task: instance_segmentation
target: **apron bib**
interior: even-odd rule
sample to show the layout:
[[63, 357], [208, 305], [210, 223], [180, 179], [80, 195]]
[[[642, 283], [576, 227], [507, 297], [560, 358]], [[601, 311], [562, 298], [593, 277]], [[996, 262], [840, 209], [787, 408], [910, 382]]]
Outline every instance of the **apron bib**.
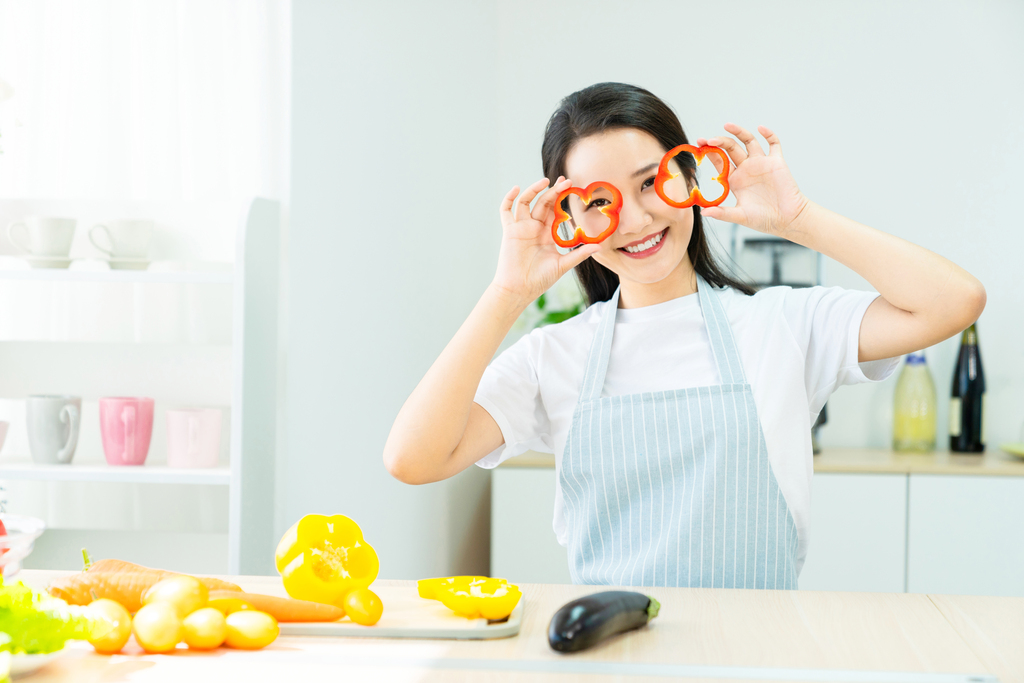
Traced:
[[617, 289], [603, 315], [589, 352], [579, 398], [563, 452], [559, 474], [565, 508], [570, 573], [574, 584], [790, 589], [797, 587], [796, 556], [798, 541], [796, 527], [771, 468], [750, 385], [746, 381], [728, 319], [715, 290], [698, 275], [698, 297], [722, 385], [601, 398], [610, 352], [619, 295]]

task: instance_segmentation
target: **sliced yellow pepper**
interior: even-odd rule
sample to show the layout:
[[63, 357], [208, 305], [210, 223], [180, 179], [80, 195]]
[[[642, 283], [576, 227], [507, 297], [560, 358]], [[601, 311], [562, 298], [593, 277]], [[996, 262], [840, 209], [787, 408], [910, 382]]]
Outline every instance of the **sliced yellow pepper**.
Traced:
[[417, 582], [418, 593], [420, 598], [440, 600], [438, 592], [454, 585], [468, 585], [473, 582], [486, 579], [489, 577], [477, 576], [455, 576], [449, 577], [422, 579]]
[[497, 620], [507, 618], [512, 612], [521, 598], [521, 592], [516, 585], [509, 584], [505, 579], [474, 576], [460, 576], [424, 580], [418, 581], [418, 590], [421, 597], [438, 600], [458, 615], [469, 619], [482, 618]]
[[284, 534], [277, 548], [275, 560], [286, 591], [293, 598], [335, 605], [339, 605], [349, 591], [367, 587], [376, 579], [379, 569], [379, 560], [373, 548], [364, 540], [359, 526], [351, 519], [342, 515], [329, 516], [310, 514], [304, 516]]

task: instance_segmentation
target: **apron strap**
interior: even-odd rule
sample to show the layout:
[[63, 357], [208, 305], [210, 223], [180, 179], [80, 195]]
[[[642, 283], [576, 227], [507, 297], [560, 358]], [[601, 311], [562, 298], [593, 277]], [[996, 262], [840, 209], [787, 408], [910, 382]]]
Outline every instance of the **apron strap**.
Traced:
[[[697, 275], [699, 300], [708, 334], [713, 358], [723, 384], [745, 384], [744, 371], [728, 319], [717, 293], [701, 276]], [[620, 290], [618, 287], [609, 301], [606, 309], [598, 323], [598, 328], [591, 345], [586, 362], [580, 396], [581, 401], [597, 400], [600, 396], [604, 385], [609, 360]]]
[[728, 318], [717, 292], [698, 274], [698, 294], [702, 312], [708, 332], [711, 348], [721, 380], [723, 384], [745, 384], [744, 369], [735, 342]]
[[581, 387], [580, 400], [595, 400], [599, 398], [604, 384], [609, 358], [620, 291], [618, 286], [608, 302], [608, 307], [598, 323], [598, 328], [591, 345], [584, 371], [583, 383]]

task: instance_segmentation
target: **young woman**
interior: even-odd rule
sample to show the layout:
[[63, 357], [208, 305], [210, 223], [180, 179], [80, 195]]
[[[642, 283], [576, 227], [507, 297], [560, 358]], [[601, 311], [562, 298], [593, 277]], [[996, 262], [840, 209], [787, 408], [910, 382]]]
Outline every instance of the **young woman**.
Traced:
[[[840, 385], [884, 379], [895, 369], [900, 355], [935, 344], [961, 331], [980, 315], [986, 299], [981, 283], [957, 265], [920, 247], [835, 214], [804, 197], [788, 170], [778, 136], [766, 127], [757, 128], [768, 144], [767, 155], [753, 134], [731, 123], [724, 127], [732, 136], [695, 140], [725, 149], [732, 163], [730, 181], [735, 207], [674, 209], [656, 194], [653, 178], [664, 153], [688, 140], [670, 108], [646, 89], [603, 82], [567, 96], [548, 123], [542, 148], [545, 177], [522, 192], [514, 186], [500, 205], [503, 238], [495, 277], [470, 315], [404, 405], [388, 438], [383, 458], [391, 474], [407, 483], [426, 483], [450, 477], [474, 463], [489, 468], [530, 448], [555, 453], [557, 474], [554, 526], [559, 542], [568, 547], [571, 576], [576, 583], [766, 588], [794, 588], [807, 551], [812, 457], [809, 428], [829, 395]], [[809, 247], [848, 266], [872, 284], [879, 294], [830, 288], [771, 287], [757, 292], [727, 276], [714, 260], [703, 229], [704, 216], [735, 223]], [[550, 234], [555, 194], [571, 186], [585, 187], [596, 180], [611, 183], [623, 194], [619, 226], [604, 242], [559, 253]], [[489, 363], [521, 311], [573, 267], [590, 304], [585, 313], [563, 323], [537, 329]], [[695, 160], [686, 154], [676, 158], [689, 187], [695, 183]], [[572, 212], [599, 209], [605, 199]]]

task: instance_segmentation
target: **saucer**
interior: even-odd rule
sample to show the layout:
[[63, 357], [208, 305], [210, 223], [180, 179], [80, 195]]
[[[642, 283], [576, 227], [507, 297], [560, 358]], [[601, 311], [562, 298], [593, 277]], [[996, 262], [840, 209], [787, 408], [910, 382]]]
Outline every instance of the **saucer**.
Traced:
[[111, 258], [107, 260], [112, 270], [147, 270], [151, 261], [147, 258]]
[[33, 255], [23, 257], [29, 264], [33, 268], [52, 268], [67, 269], [73, 259], [67, 257], [49, 256], [37, 256]]

